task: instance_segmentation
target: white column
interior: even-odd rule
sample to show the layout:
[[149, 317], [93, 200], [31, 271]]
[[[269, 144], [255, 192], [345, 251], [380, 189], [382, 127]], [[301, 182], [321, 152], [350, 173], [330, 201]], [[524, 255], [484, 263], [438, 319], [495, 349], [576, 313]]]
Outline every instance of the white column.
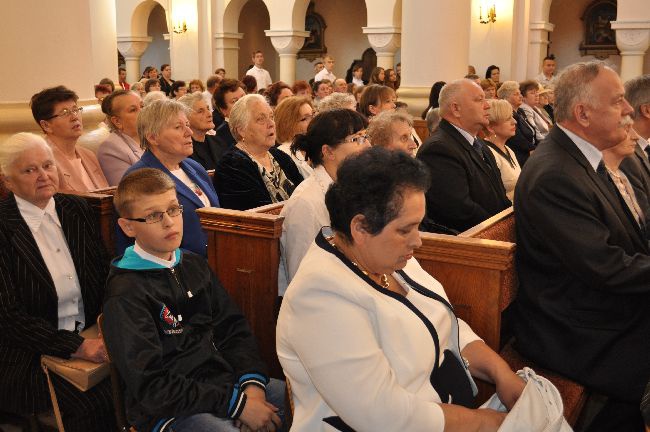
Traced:
[[419, 114], [426, 108], [431, 87], [435, 81], [451, 81], [466, 75], [469, 61], [469, 46], [470, 32], [469, 25], [471, 0], [458, 0], [446, 2], [420, 1], [403, 1], [402, 6], [401, 45], [402, 81], [398, 94], [399, 99], [409, 104], [409, 112]]
[[400, 48], [401, 40], [401, 29], [397, 27], [363, 27], [363, 33], [367, 35], [371, 46], [376, 51], [377, 61], [377, 66], [386, 69], [394, 69], [395, 52]]
[[309, 32], [305, 31], [287, 30], [265, 30], [266, 36], [270, 38], [273, 45], [279, 55], [280, 61], [280, 73], [279, 80], [284, 82], [292, 86], [296, 77], [296, 61], [297, 53], [303, 45], [306, 37], [309, 36]]
[[611, 28], [616, 31], [616, 40], [617, 46], [621, 53], [621, 66], [620, 75], [622, 80], [625, 81], [643, 74], [644, 56], [650, 45], [650, 21], [624, 21], [618, 20], [611, 22]]
[[125, 59], [127, 74], [127, 82], [132, 83], [139, 81], [141, 68], [140, 64], [140, 60], [147, 47], [152, 40], [152, 38], [147, 36], [117, 36], [117, 45], [118, 49]]
[[199, 0], [198, 5], [198, 48], [199, 54], [198, 59], [199, 63], [198, 67], [199, 71], [199, 77], [205, 82], [209, 76], [213, 74], [214, 70], [212, 67], [212, 55], [213, 57], [211, 34], [212, 34], [211, 9], [211, 2], [208, 0]]
[[213, 71], [217, 68], [224, 68], [228, 76], [236, 77], [238, 69], [239, 40], [243, 38], [243, 33], [221, 32], [214, 34], [215, 42], [215, 55], [213, 58]]
[[528, 56], [526, 68], [526, 76], [523, 78], [532, 78], [538, 75], [541, 71], [541, 67], [548, 51], [549, 41], [549, 33], [554, 30], [554, 24], [543, 21], [530, 22]]

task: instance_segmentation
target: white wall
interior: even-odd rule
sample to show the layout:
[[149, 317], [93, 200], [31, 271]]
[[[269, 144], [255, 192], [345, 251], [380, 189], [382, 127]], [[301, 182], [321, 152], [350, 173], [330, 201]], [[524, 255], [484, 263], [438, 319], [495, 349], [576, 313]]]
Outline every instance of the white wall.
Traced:
[[243, 77], [249, 65], [252, 65], [252, 51], [261, 50], [264, 54], [265, 59], [264, 68], [268, 70], [274, 83], [279, 79], [279, 57], [270, 40], [264, 33], [264, 31], [270, 29], [270, 19], [268, 11], [262, 0], [250, 0], [243, 7], [240, 13], [238, 31], [244, 34], [243, 38], [239, 42], [239, 62], [237, 71], [233, 71], [227, 70], [228, 77], [237, 78]]
[[[151, 12], [148, 22], [147, 32], [150, 37], [152, 37], [152, 41], [143, 54], [140, 61], [141, 69], [141, 74], [145, 67], [151, 65], [158, 69], [160, 74], [160, 66], [165, 63], [170, 64], [169, 41], [163, 39], [163, 33], [168, 33], [165, 12], [161, 6], [157, 5]], [[178, 77], [174, 75], [174, 71], [172, 69], [172, 77], [175, 79], [183, 79], [183, 77]]]
[[[584, 38], [584, 25], [581, 17], [586, 7], [593, 0], [574, 0], [570, 1], [554, 0], [551, 5], [549, 21], [555, 25], [555, 29], [550, 35], [550, 52], [556, 56], [558, 71], [567, 66], [577, 62], [594, 60], [596, 58], [592, 55], [582, 56], [579, 47]], [[614, 67], [617, 71], [620, 70], [620, 55], [610, 55], [606, 62]]]
[[[366, 26], [367, 14], [364, 0], [316, 0], [315, 5], [315, 12], [323, 17], [327, 26], [325, 33], [325, 43], [329, 54], [335, 58], [334, 74], [338, 77], [344, 78], [347, 70], [354, 59], [360, 59], [363, 53], [370, 45], [367, 36], [362, 33], [362, 27]], [[298, 59], [296, 67], [296, 80], [307, 80], [313, 78], [313, 63], [305, 59]]]
[[[483, 0], [472, 0], [469, 61], [475, 68], [478, 75], [483, 79], [488, 66], [497, 65], [500, 69], [500, 78], [502, 82], [511, 79], [511, 68], [513, 52], [512, 48], [513, 28], [513, 10], [514, 4], [513, 0], [495, 0], [487, 2]], [[496, 5], [496, 23], [483, 24], [479, 23], [479, 6], [483, 4], [482, 13], [485, 20], [487, 6]]]

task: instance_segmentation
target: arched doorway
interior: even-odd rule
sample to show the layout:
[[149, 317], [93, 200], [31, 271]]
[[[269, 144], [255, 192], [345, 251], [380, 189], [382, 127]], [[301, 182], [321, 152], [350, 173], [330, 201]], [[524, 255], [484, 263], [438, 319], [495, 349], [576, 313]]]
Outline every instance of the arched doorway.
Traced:
[[141, 58], [141, 70], [150, 65], [159, 69], [161, 65], [170, 63], [170, 58], [168, 28], [165, 10], [158, 3], [152, 8], [147, 20], [147, 33], [152, 39]]
[[252, 64], [252, 51], [260, 50], [264, 53], [265, 61], [263, 67], [268, 70], [273, 81], [277, 81], [279, 76], [279, 61], [277, 53], [272, 44], [270, 39], [265, 35], [264, 30], [270, 29], [270, 18], [268, 10], [266, 6], [262, 0], [249, 0], [243, 6], [239, 15], [238, 26], [238, 32], [243, 34], [242, 38], [239, 42], [239, 54], [238, 67], [236, 73], [228, 72], [230, 76], [239, 78], [243, 77]]

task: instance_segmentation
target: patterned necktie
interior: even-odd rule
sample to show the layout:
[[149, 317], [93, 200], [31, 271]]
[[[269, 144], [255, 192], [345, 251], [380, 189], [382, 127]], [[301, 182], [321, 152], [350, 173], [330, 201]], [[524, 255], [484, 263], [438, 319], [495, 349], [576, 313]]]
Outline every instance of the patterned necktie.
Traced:
[[482, 159], [484, 159], [483, 152], [483, 144], [478, 137], [475, 137], [472, 146], [477, 152]]

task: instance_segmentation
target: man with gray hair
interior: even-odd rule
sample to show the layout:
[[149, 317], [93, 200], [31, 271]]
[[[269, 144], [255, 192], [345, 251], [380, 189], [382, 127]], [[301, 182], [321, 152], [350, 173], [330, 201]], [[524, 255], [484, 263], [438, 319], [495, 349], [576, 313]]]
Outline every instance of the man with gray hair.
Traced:
[[432, 178], [432, 185], [426, 194], [426, 217], [421, 227], [422, 230], [439, 231], [428, 227], [430, 223], [442, 225], [458, 232], [474, 226], [510, 206], [493, 154], [477, 136], [480, 130], [488, 124], [488, 105], [484, 92], [479, 85], [469, 79], [461, 79], [445, 85], [441, 91], [439, 99], [441, 121], [438, 128], [425, 142], [417, 152], [417, 157], [429, 167]]
[[625, 159], [621, 164], [621, 169], [626, 173], [631, 170], [635, 170], [642, 173], [647, 183], [650, 184], [650, 146], [649, 142], [650, 138], [650, 73], [630, 80], [625, 83], [626, 98], [632, 106], [635, 111], [631, 114], [634, 121], [633, 128], [640, 137], [637, 141], [637, 145], [634, 156]]
[[600, 61], [570, 65], [558, 78], [555, 89], [557, 124], [528, 160], [517, 183], [514, 200], [517, 243], [516, 263], [519, 285], [515, 308], [514, 330], [517, 350], [540, 365], [564, 375], [586, 386], [590, 392], [607, 398], [600, 411], [588, 427], [588, 431], [641, 431], [639, 404], [650, 370], [650, 250], [642, 229], [633, 219], [604, 165], [602, 151], [616, 146], [627, 138], [629, 115], [634, 111], [624, 96], [624, 88], [617, 74]]

